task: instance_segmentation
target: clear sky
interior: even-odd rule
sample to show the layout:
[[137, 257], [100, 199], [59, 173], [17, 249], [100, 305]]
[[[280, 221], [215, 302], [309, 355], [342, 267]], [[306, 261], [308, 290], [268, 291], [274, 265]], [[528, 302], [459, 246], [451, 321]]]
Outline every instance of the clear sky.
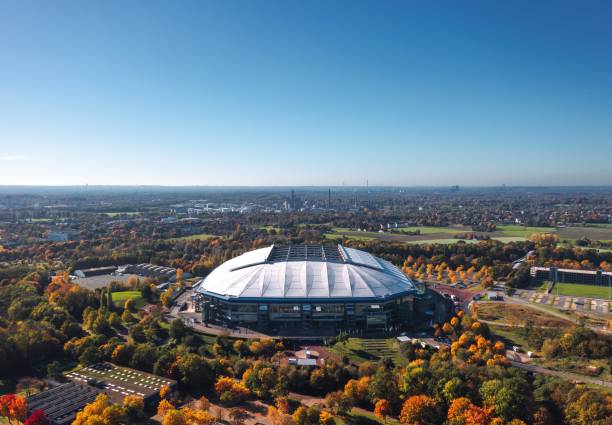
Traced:
[[612, 184], [612, 1], [332, 1], [149, 1], [46, 1], [8, 0], [0, 2], [0, 184], [313, 185], [369, 184], [374, 185], [553, 185]]

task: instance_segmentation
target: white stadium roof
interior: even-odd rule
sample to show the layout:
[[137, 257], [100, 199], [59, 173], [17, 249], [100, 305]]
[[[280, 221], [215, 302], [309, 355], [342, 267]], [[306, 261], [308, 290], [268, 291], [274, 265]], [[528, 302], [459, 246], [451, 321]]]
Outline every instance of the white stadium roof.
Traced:
[[298, 245], [274, 246], [267, 247], [248, 252], [226, 262], [211, 272], [198, 287], [198, 291], [227, 298], [265, 298], [277, 299], [310, 298], [317, 299], [340, 298], [380, 298], [416, 290], [413, 282], [396, 267], [390, 263], [366, 252], [341, 246]]

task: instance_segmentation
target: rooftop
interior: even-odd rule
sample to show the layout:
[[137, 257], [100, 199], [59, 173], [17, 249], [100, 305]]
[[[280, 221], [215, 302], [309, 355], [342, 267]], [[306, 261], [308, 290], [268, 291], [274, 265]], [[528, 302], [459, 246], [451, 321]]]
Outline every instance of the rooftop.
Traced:
[[275, 245], [248, 252], [226, 262], [214, 270], [199, 286], [198, 292], [230, 298], [333, 298], [379, 298], [416, 290], [413, 282], [391, 263], [360, 250], [340, 246], [300, 245], [280, 246]]

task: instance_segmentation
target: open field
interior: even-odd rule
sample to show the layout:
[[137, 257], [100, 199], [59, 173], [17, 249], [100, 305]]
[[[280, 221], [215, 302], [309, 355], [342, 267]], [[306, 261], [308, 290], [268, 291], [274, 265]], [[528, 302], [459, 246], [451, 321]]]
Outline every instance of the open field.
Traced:
[[349, 338], [346, 343], [337, 343], [328, 350], [339, 357], [347, 357], [352, 361], [358, 363], [365, 361], [377, 360], [385, 358], [393, 358], [396, 362], [401, 361], [396, 340], [393, 338], [381, 339]]
[[459, 242], [472, 243], [476, 243], [480, 241], [476, 240], [461, 239], [449, 238], [445, 238], [443, 239], [430, 239], [410, 241], [407, 243], [416, 244], [451, 244]]
[[563, 227], [558, 229], [558, 235], [561, 240], [567, 239], [572, 240], [586, 238], [593, 240], [609, 241], [612, 240], [612, 228], [602, 227]]
[[500, 339], [505, 343], [506, 347], [510, 348], [514, 345], [522, 347], [524, 349], [532, 351], [537, 351], [535, 347], [531, 347], [528, 342], [524, 337], [520, 328], [501, 326], [490, 325], [489, 328], [492, 334], [496, 336]]
[[449, 234], [456, 234], [463, 233], [467, 231], [471, 231], [471, 228], [464, 226], [440, 227], [441, 226], [414, 226], [410, 227], [400, 227], [395, 230], [401, 231], [414, 232], [419, 231], [421, 235], [446, 233]]
[[534, 233], [555, 233], [557, 228], [551, 227], [534, 227], [515, 225], [498, 225], [496, 233], [500, 233], [504, 236], [508, 236], [521, 237], [527, 239]]
[[483, 320], [497, 322], [501, 324], [525, 325], [527, 321], [531, 321], [534, 326], [549, 327], [567, 327], [575, 325], [572, 321], [563, 319], [559, 317], [549, 314], [537, 309], [522, 305], [496, 302], [491, 302], [487, 303], [477, 303], [478, 317]]
[[133, 216], [140, 215], [141, 213], [137, 211], [129, 211], [125, 212], [104, 212], [98, 213], [104, 215], [105, 215], [109, 217], [114, 217], [122, 215]]
[[172, 241], [185, 240], [189, 240], [206, 239], [210, 239], [220, 237], [217, 235], [205, 233], [199, 233], [201, 234], [197, 234], [179, 237], [178, 238], [174, 238], [168, 239]]
[[114, 304], [118, 307], [123, 307], [127, 299], [133, 299], [135, 307], [139, 308], [143, 307], [146, 303], [141, 294], [140, 291], [123, 291], [119, 292], [112, 292], [112, 300]]
[[608, 299], [609, 292], [609, 288], [606, 286], [588, 285], [582, 284], [560, 283], [556, 283], [552, 291], [552, 294], [576, 296], [582, 297], [599, 298]]
[[[455, 243], [461, 240], [468, 242], [478, 242], [473, 240], [457, 239], [453, 236], [463, 233], [472, 232], [478, 235], [487, 236], [502, 243], [517, 242], [529, 239], [533, 234], [542, 233], [553, 233], [558, 235], [560, 239], [572, 240], [587, 238], [594, 240], [612, 240], [612, 227], [565, 227], [561, 228], [549, 227], [535, 227], [516, 225], [499, 225], [496, 231], [487, 233], [472, 231], [471, 227], [460, 225], [447, 226], [449, 227], [433, 226], [414, 226], [397, 228], [398, 233], [390, 232], [360, 232], [355, 229], [336, 227], [332, 228], [332, 233], [325, 234], [325, 238], [330, 239], [343, 238], [357, 240], [378, 240], [394, 242], [419, 243], [440, 243], [444, 244]], [[421, 231], [418, 235], [401, 234], [401, 230], [409, 232]], [[265, 226], [261, 228], [267, 228], [272, 226]]]

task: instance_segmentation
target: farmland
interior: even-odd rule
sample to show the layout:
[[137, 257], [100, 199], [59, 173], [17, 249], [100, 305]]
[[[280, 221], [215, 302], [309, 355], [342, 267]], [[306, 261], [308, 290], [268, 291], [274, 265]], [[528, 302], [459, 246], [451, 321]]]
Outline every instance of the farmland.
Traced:
[[498, 225], [496, 230], [492, 232], [473, 232], [470, 226], [455, 225], [447, 227], [435, 226], [422, 226], [400, 227], [383, 232], [365, 231], [343, 227], [334, 227], [331, 232], [324, 235], [326, 239], [377, 240], [393, 242], [420, 243], [439, 243], [444, 244], [455, 243], [462, 240], [468, 242], [478, 240], [469, 240], [456, 237], [465, 233], [471, 233], [504, 243], [528, 240], [533, 234], [544, 233], [550, 233], [557, 234], [561, 240], [574, 240], [586, 238], [594, 240], [612, 240], [612, 228], [607, 226], [598, 226], [588, 227], [584, 226], [568, 227], [554, 227], [510, 225]]

